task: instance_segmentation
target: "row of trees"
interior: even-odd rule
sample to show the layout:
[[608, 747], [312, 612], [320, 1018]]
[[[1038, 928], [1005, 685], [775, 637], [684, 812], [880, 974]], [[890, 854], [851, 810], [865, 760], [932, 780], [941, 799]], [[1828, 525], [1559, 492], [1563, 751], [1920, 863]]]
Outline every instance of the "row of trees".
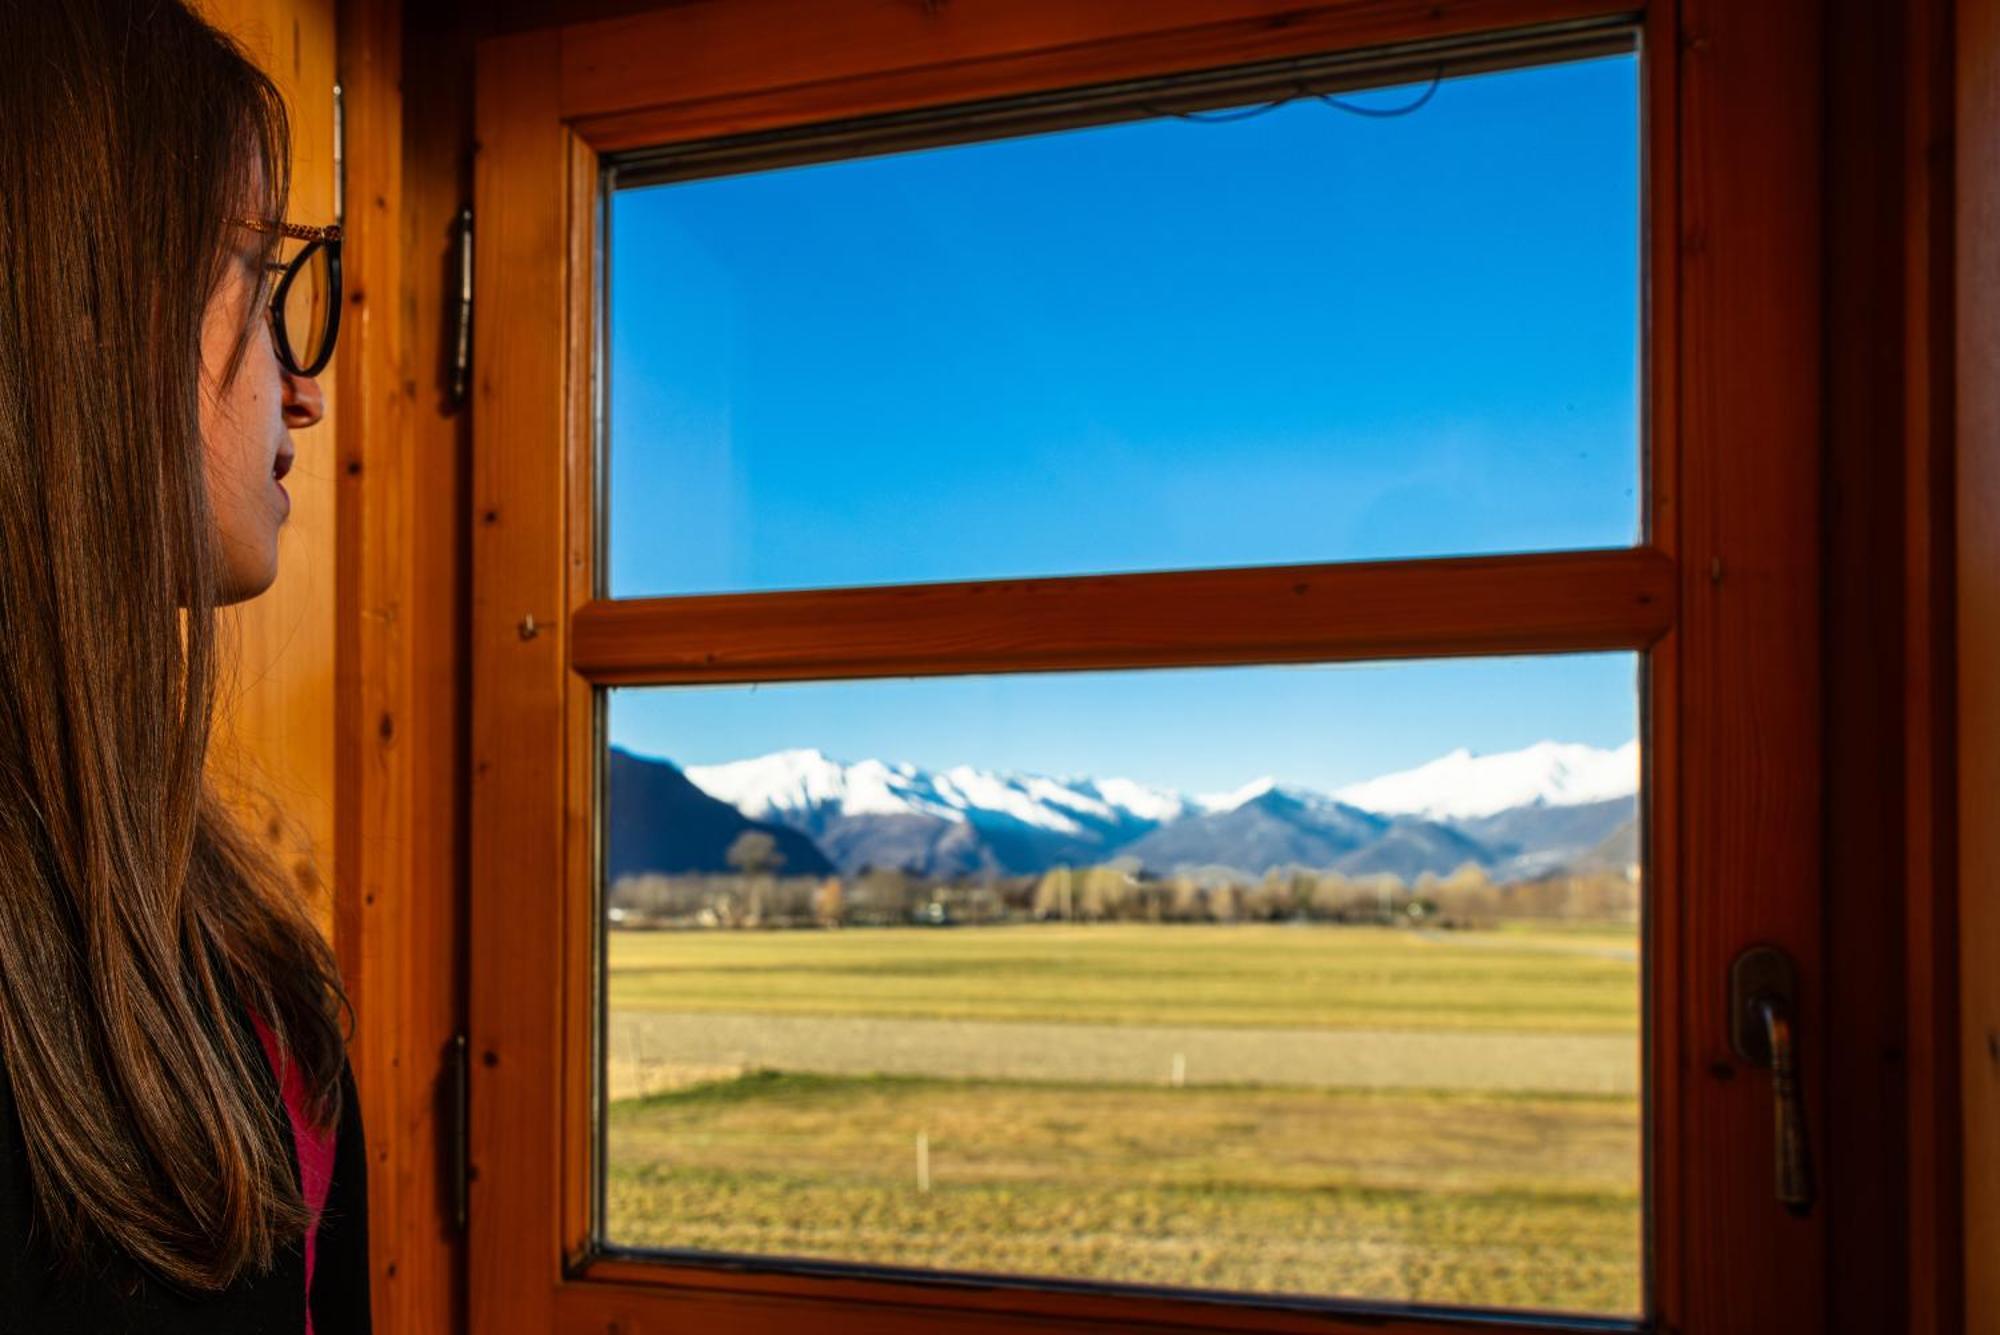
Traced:
[[782, 876], [774, 865], [720, 874], [626, 876], [611, 886], [610, 911], [615, 925], [743, 928], [907, 924], [984, 924], [1021, 921], [1209, 923], [1293, 921], [1487, 927], [1508, 919], [1636, 920], [1639, 888], [1634, 876], [1616, 872], [1571, 873], [1525, 882], [1498, 884], [1472, 863], [1446, 876], [1424, 873], [1409, 883], [1390, 875], [1348, 877], [1332, 871], [1274, 870], [1255, 880], [1222, 868], [1156, 878], [1123, 861], [1087, 867], [1058, 867], [1038, 876], [941, 879], [881, 868], [848, 877]]
[[1468, 863], [1446, 877], [1425, 871], [1410, 883], [1388, 873], [1354, 878], [1330, 871], [1272, 869], [1254, 883], [1234, 876], [1179, 874], [1164, 878], [1146, 878], [1118, 865], [1052, 869], [1038, 881], [1031, 912], [1035, 918], [1086, 921], [1318, 921], [1342, 923], [1422, 922], [1455, 927], [1488, 927], [1508, 918], [1546, 918], [1636, 920], [1638, 887], [1633, 876], [1617, 873], [1561, 874], [1527, 882], [1495, 883], [1480, 866]]

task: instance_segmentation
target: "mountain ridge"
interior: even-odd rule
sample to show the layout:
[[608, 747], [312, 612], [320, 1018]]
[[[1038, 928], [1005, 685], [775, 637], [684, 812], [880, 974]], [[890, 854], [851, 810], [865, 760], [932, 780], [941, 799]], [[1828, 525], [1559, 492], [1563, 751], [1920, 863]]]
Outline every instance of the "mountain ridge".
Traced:
[[[821, 864], [849, 874], [887, 866], [936, 877], [1037, 872], [1128, 857], [1157, 875], [1198, 867], [1231, 866], [1253, 876], [1275, 866], [1321, 867], [1356, 875], [1447, 873], [1469, 862], [1507, 880], [1548, 873], [1571, 864], [1603, 864], [1623, 828], [1636, 820], [1637, 744], [1608, 749], [1545, 740], [1523, 750], [1480, 757], [1462, 749], [1421, 766], [1326, 792], [1264, 777], [1227, 792], [1195, 796], [1122, 777], [1056, 776], [959, 766], [933, 771], [905, 762], [835, 760], [815, 748], [794, 748], [715, 765], [686, 766], [613, 748], [628, 781], [650, 766], [669, 770], [692, 791], [757, 826], [806, 838]], [[613, 849], [646, 837], [641, 827], [684, 819], [673, 807], [689, 795], [664, 778], [654, 780], [666, 802], [614, 804]], [[791, 850], [787, 865], [805, 871]]]

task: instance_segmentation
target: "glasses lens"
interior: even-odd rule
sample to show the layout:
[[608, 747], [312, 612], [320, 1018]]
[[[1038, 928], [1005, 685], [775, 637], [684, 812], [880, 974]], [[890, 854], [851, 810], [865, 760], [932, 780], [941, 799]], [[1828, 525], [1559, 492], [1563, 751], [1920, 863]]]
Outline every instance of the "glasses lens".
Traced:
[[301, 270], [294, 276], [285, 293], [282, 310], [283, 327], [294, 358], [300, 367], [313, 368], [321, 361], [330, 338], [334, 298], [330, 247], [315, 244], [309, 250]]

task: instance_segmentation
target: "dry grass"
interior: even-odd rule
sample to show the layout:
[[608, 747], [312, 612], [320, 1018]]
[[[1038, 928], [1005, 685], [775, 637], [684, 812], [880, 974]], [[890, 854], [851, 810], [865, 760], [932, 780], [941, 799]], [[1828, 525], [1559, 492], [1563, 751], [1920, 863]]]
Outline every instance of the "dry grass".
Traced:
[[1333, 1088], [1620, 1094], [1636, 1094], [1641, 1060], [1636, 1035], [1491, 1033], [1487, 1032], [1072, 1024], [873, 1017], [814, 1017], [615, 1010], [610, 1017], [606, 1043], [608, 1090], [613, 1099], [660, 1092], [760, 1069], [835, 1075], [870, 1074], [1106, 1084], [1167, 1083], [1176, 1071], [1183, 1083]]
[[[610, 1054], [635, 1066], [615, 1090], [650, 1094], [612, 1104], [607, 1127], [607, 1224], [614, 1243], [1158, 1285], [1632, 1314], [1641, 1301], [1640, 1113], [1629, 1082], [1592, 1095], [1612, 1068], [1629, 1072], [1638, 1016], [1637, 945], [1630, 930], [1572, 928], [1455, 935], [1327, 926], [1040, 926], [947, 930], [612, 933], [609, 962], [613, 1034], [649, 1051]], [[1158, 1069], [1158, 1040], [1191, 1055], [1188, 1087], [1132, 1079], [1120, 1061]], [[928, 1137], [932, 1189], [916, 1189], [915, 1140]], [[1215, 1056], [1226, 1048], [1251, 1065], [1252, 1076], [1229, 1075]], [[1496, 1065], [1522, 1088], [1473, 1090]]]
[[[1631, 1313], [1639, 1296], [1638, 1119], [1632, 1100], [1240, 1089], [1169, 1089], [758, 1075], [615, 1106], [609, 1123], [608, 1236], [620, 1243], [1216, 1289]], [[928, 1135], [931, 1191], [916, 1189], [915, 1136]]]

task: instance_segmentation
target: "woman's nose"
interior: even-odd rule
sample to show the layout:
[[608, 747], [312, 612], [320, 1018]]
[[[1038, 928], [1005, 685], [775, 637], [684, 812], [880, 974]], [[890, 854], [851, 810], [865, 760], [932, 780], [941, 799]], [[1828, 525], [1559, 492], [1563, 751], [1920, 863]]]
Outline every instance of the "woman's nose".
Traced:
[[313, 426], [324, 417], [324, 398], [316, 378], [285, 373], [282, 408], [286, 427], [295, 430]]

